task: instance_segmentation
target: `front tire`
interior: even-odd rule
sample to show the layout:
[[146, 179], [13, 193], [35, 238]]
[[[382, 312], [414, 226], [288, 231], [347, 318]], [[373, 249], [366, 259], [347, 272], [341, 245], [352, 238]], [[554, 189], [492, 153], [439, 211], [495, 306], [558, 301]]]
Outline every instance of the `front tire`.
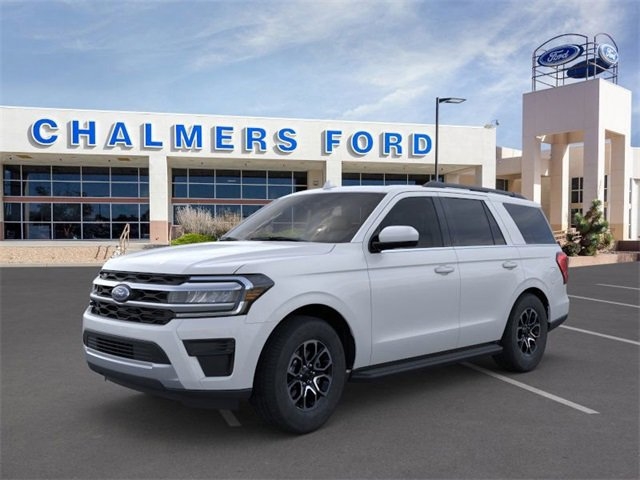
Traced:
[[526, 372], [534, 369], [542, 359], [546, 346], [548, 326], [547, 312], [539, 298], [531, 294], [525, 294], [519, 298], [511, 312], [501, 343], [504, 351], [494, 357], [496, 363], [505, 369], [516, 372]]
[[335, 409], [343, 391], [346, 378], [346, 364], [343, 346], [339, 337], [330, 325], [318, 318], [306, 316], [294, 316], [277, 329], [269, 340], [261, 357], [256, 373], [252, 402], [257, 413], [268, 423], [284, 431], [301, 434], [316, 430], [326, 422]]

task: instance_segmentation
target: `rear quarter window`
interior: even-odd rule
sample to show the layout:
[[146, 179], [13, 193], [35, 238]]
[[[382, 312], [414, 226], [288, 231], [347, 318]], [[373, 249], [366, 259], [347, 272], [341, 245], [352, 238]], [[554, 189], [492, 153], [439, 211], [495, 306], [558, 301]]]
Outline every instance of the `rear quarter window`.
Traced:
[[517, 226], [527, 244], [555, 244], [556, 242], [546, 219], [542, 211], [538, 208], [524, 205], [504, 203], [503, 205]]

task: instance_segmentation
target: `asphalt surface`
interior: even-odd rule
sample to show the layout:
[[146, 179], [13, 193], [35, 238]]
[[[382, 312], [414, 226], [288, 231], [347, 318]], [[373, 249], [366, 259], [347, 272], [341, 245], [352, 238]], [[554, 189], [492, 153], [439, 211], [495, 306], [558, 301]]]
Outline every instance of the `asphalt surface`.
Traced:
[[232, 414], [188, 408], [168, 400], [151, 397], [105, 382], [85, 365], [81, 341], [81, 318], [97, 268], [0, 268], [1, 400], [1, 477], [38, 479], [237, 478], [599, 478], [639, 478], [640, 276], [639, 263], [571, 269], [570, 293], [573, 297], [569, 321], [551, 333], [545, 357], [536, 371], [519, 375], [503, 373], [490, 360], [474, 362], [485, 371], [458, 365], [409, 374], [366, 384], [348, 384], [339, 408], [324, 428], [302, 437], [283, 434], [266, 427], [246, 404]]

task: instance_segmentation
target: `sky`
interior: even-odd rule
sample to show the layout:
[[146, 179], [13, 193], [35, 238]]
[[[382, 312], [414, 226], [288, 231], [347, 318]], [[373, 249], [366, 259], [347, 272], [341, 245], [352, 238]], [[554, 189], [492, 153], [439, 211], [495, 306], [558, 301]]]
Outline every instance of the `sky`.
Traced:
[[620, 49], [618, 84], [634, 92], [632, 146], [640, 146], [640, 0], [220, 0], [145, 1], [93, 0], [0, 0], [0, 104], [16, 106], [268, 117], [435, 124], [435, 97], [463, 97], [466, 103], [440, 106], [440, 124], [482, 126], [497, 121], [497, 145], [521, 149], [522, 94], [531, 91], [532, 52], [540, 45], [557, 34], [578, 33], [591, 37], [603, 31], [611, 35]]

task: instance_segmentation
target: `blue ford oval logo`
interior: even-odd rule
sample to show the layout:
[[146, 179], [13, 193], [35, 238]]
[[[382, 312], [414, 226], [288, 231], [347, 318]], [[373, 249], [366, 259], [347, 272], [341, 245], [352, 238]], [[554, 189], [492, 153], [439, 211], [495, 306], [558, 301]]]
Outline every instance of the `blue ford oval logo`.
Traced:
[[598, 48], [598, 56], [601, 61], [605, 63], [608, 68], [618, 63], [619, 56], [618, 52], [616, 48], [609, 44], [601, 44]]
[[561, 65], [569, 62], [580, 56], [584, 50], [582, 46], [571, 44], [566, 44], [551, 49], [539, 56], [538, 63], [542, 66], [546, 66], [551, 67]]
[[116, 301], [121, 303], [125, 302], [130, 298], [132, 291], [127, 285], [123, 284], [119, 284], [112, 289], [111, 294], [112, 298]]

